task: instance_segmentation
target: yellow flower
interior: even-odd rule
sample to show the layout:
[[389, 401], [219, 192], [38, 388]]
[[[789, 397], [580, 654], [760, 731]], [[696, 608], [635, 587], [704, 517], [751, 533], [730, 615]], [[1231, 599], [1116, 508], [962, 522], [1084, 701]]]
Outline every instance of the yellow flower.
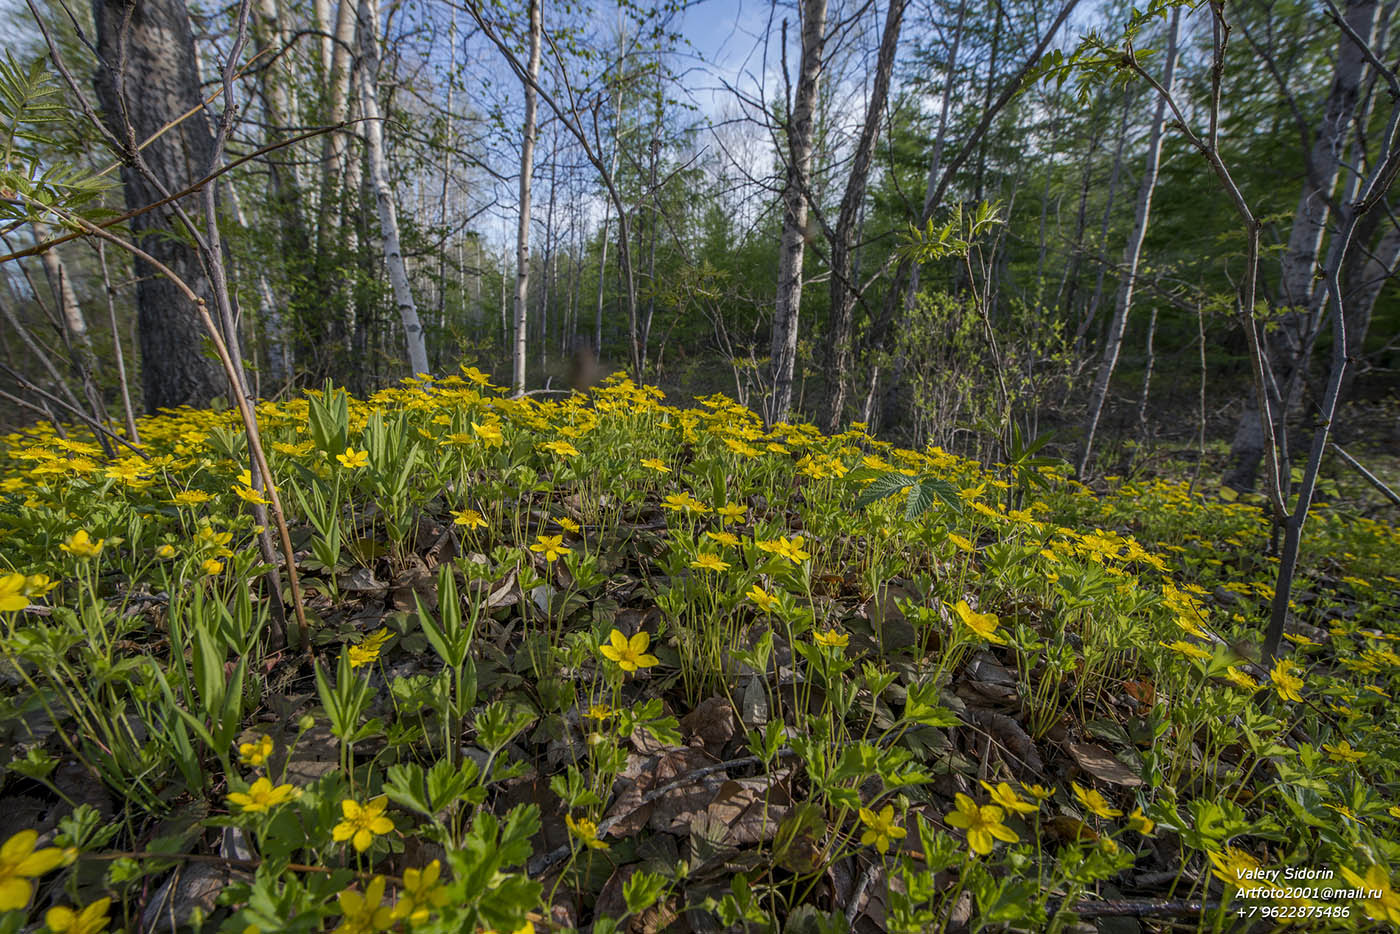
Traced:
[[640, 461], [641, 465], [660, 473], [668, 473], [672, 470], [665, 462], [658, 458], [645, 458]]
[[1163, 641], [1159, 642], [1159, 644], [1176, 652], [1191, 658], [1206, 660], [1210, 659], [1212, 655], [1193, 644], [1182, 640], [1178, 640], [1170, 643]]
[[765, 612], [772, 612], [779, 607], [780, 602], [776, 596], [769, 594], [755, 583], [745, 595]]
[[174, 558], [178, 552], [173, 545], [168, 543], [160, 545], [156, 550], [155, 554], [158, 559], [167, 560]]
[[24, 578], [23, 594], [28, 598], [42, 597], [58, 586], [58, 582], [51, 580], [46, 574], [32, 574]]
[[1350, 808], [1344, 805], [1335, 805], [1328, 803], [1324, 803], [1323, 806], [1328, 808], [1357, 823], [1364, 824], [1364, 820]]
[[364, 637], [360, 644], [349, 646], [348, 651], [349, 659], [352, 669], [361, 667], [377, 660], [383, 647], [392, 636], [387, 629], [382, 629]]
[[268, 734], [262, 734], [256, 742], [244, 743], [239, 745], [239, 762], [254, 768], [258, 768], [265, 764], [274, 750], [274, 742]]
[[474, 366], [469, 367], [462, 367], [463, 374], [468, 380], [477, 385], [484, 387], [488, 385], [490, 377]]
[[795, 564], [800, 564], [812, 556], [805, 549], [805, 540], [803, 536], [795, 536], [790, 540], [784, 535], [775, 540], [756, 541], [756, 545], [763, 551], [781, 556], [790, 560]]
[[1076, 797], [1085, 808], [1100, 817], [1106, 819], [1122, 816], [1123, 812], [1110, 806], [1102, 794], [1094, 789], [1085, 789], [1072, 781], [1071, 786]]
[[232, 490], [235, 494], [245, 501], [257, 505], [268, 505], [272, 502], [250, 487], [235, 485]]
[[580, 530], [580, 525], [572, 519], [567, 517], [561, 517], [557, 519], [558, 524], [566, 531], [572, 534], [577, 534]]
[[587, 716], [600, 722], [606, 720], [612, 716], [614, 711], [607, 703], [596, 703], [591, 705], [586, 713]]
[[1244, 672], [1233, 666], [1228, 666], [1226, 673], [1226, 677], [1235, 685], [1245, 690], [1253, 690], [1257, 688], [1258, 684], [1254, 679]]
[[1280, 658], [1271, 672], [1271, 680], [1277, 693], [1282, 699], [1297, 702], [1302, 700], [1300, 692], [1305, 682], [1292, 672], [1298, 669], [1289, 662]]
[[223, 563], [213, 558], [209, 558], [204, 561], [201, 566], [207, 576], [215, 576], [221, 573], [224, 568]]
[[45, 925], [55, 934], [98, 934], [106, 929], [109, 922], [108, 911], [111, 899], [106, 897], [94, 901], [79, 911], [61, 906], [50, 908], [45, 915]]
[[841, 632], [835, 629], [814, 631], [812, 638], [816, 645], [826, 648], [845, 648], [849, 642], [849, 634]]
[[338, 894], [338, 900], [343, 919], [342, 923], [335, 929], [335, 934], [367, 934], [388, 929], [395, 921], [393, 906], [381, 904], [385, 888], [385, 878], [377, 875], [368, 885], [363, 894], [347, 889]]
[[1366, 759], [1366, 753], [1352, 748], [1349, 741], [1344, 740], [1335, 745], [1323, 744], [1322, 748], [1328, 752], [1333, 760], [1345, 763], [1355, 763]]
[[[1238, 848], [1227, 846], [1222, 852], [1208, 851], [1207, 855], [1214, 867], [1212, 874], [1229, 886], [1240, 887], [1242, 879], [1251, 878], [1250, 871], [1260, 869], [1260, 862], [1250, 854]], [[1268, 881], [1255, 880], [1248, 883], [1252, 886], [1258, 884], [1271, 887], [1273, 883]]]
[[612, 629], [609, 638], [609, 643], [601, 646], [600, 651], [603, 656], [616, 663], [625, 672], [631, 672], [639, 669], [653, 666], [659, 663], [659, 658], [647, 653], [650, 640], [649, 632], [641, 631], [629, 639], [616, 629]]
[[709, 512], [709, 508], [685, 491], [680, 493], [668, 495], [662, 501], [663, 508], [673, 511], [702, 514]]
[[451, 511], [454, 518], [454, 524], [464, 526], [468, 528], [484, 528], [488, 524], [484, 517], [477, 511], [473, 509], [465, 508], [464, 509]]
[[540, 447], [557, 455], [565, 458], [577, 456], [580, 453], [576, 447], [567, 441], [553, 441], [542, 444]]
[[92, 540], [86, 530], [79, 530], [60, 546], [62, 550], [79, 558], [95, 558], [101, 553], [105, 539]]
[[343, 453], [336, 455], [336, 460], [344, 467], [348, 469], [357, 469], [367, 466], [368, 462], [368, 450], [357, 451], [351, 447], [347, 447]]
[[38, 838], [37, 832], [31, 829], [20, 831], [9, 838], [0, 848], [0, 912], [23, 908], [27, 905], [32, 895], [33, 887], [29, 880], [40, 876], [59, 866], [64, 860], [64, 851], [53, 847], [35, 851], [34, 846]]
[[598, 828], [595, 822], [586, 818], [574, 819], [572, 815], [566, 815], [566, 823], [571, 835], [576, 838], [587, 847], [602, 850], [610, 849], [610, 845], [598, 837]]
[[11, 573], [0, 576], [0, 612], [14, 612], [20, 610], [29, 605], [30, 601], [23, 593], [25, 586], [25, 576], [17, 573]]
[[537, 543], [530, 545], [530, 550], [543, 554], [547, 562], [551, 563], [560, 556], [571, 552], [570, 548], [562, 544], [562, 535], [548, 536], [541, 534], [537, 536]]
[[994, 803], [1010, 812], [1019, 813], [1033, 813], [1039, 809], [1039, 804], [1021, 799], [1008, 783], [1002, 782], [994, 787], [986, 781], [981, 781], [982, 786], [989, 792]]
[[992, 613], [979, 613], [973, 610], [965, 600], [961, 600], [953, 607], [961, 621], [979, 637], [989, 642], [1000, 644], [1006, 644], [1006, 639], [996, 631], [999, 623], [998, 617]]
[[424, 869], [408, 868], [404, 870], [403, 883], [398, 902], [394, 905], [393, 914], [396, 919], [407, 919], [411, 925], [421, 924], [427, 921], [432, 909], [444, 907], [450, 896], [439, 880], [441, 872], [441, 862], [435, 858]]
[[244, 813], [253, 813], [266, 812], [288, 801], [299, 793], [291, 784], [285, 784], [274, 787], [268, 777], [261, 777], [252, 784], [246, 793], [236, 792], [228, 794], [229, 803], [240, 806]]
[[1379, 864], [1372, 864], [1364, 877], [1343, 865], [1341, 872], [1350, 884], [1356, 888], [1365, 890], [1367, 897], [1362, 902], [1369, 917], [1374, 920], [1400, 924], [1400, 895], [1391, 887], [1389, 875], [1385, 867]]
[[725, 531], [716, 532], [712, 531], [706, 531], [705, 536], [723, 545], [731, 547], [737, 547], [740, 543], [740, 539], [732, 533]]
[[168, 501], [170, 504], [178, 506], [193, 506], [202, 504], [212, 499], [211, 495], [203, 491], [197, 490], [186, 490], [175, 494], [173, 498]]
[[975, 853], [984, 855], [990, 853], [994, 846], [994, 838], [1010, 843], [1018, 842], [1019, 836], [1003, 824], [1003, 808], [993, 805], [978, 806], [967, 794], [957, 793], [956, 798], [956, 810], [945, 817], [945, 821], [950, 825], [964, 830], [970, 849]]
[[955, 533], [948, 533], [948, 539], [958, 548], [969, 553], [975, 551], [975, 547], [969, 539]]
[[482, 425], [472, 422], [471, 425], [473, 432], [485, 442], [489, 446], [500, 446], [503, 442], [503, 435], [498, 424], [490, 423]]
[[1053, 796], [1053, 791], [1049, 790], [1038, 784], [1022, 785], [1023, 790], [1039, 801], [1043, 801], [1047, 800]]
[[727, 570], [730, 566], [727, 562], [723, 561], [719, 556], [712, 553], [702, 553], [698, 554], [695, 560], [691, 562], [690, 567], [696, 569], [719, 571]]
[[723, 524], [728, 524], [732, 522], [738, 521], [744, 517], [747, 511], [748, 506], [737, 503], [729, 502], [716, 510], [717, 514], [721, 517]]
[[1147, 835], [1151, 833], [1155, 826], [1154, 822], [1143, 814], [1141, 808], [1136, 808], [1127, 817], [1128, 826], [1133, 830], [1143, 835]]
[[878, 813], [863, 807], [859, 809], [859, 818], [866, 828], [861, 837], [861, 845], [874, 845], [882, 853], [887, 852], [891, 842], [904, 838], [908, 831], [894, 820], [892, 805], [887, 805]]
[[341, 808], [344, 819], [333, 828], [332, 836], [335, 843], [350, 840], [357, 851], [361, 853], [370, 847], [375, 836], [390, 833], [394, 828], [393, 820], [383, 815], [388, 803], [387, 796], [381, 795], [362, 805], [351, 799], [342, 799]]

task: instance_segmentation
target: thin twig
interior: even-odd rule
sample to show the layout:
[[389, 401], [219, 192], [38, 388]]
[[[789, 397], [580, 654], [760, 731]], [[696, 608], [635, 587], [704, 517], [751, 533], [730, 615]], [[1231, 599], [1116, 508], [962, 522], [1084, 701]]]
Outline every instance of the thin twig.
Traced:
[[1389, 487], [1355, 459], [1335, 442], [1331, 442], [1330, 446], [1338, 454], [1365, 479], [1395, 505], [1400, 505], [1400, 495], [1393, 491]]

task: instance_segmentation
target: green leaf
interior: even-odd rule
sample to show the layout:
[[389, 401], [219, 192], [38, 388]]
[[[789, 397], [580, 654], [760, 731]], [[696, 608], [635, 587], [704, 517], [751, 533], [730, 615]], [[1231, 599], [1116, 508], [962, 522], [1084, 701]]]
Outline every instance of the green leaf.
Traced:
[[892, 495], [910, 486], [915, 482], [914, 478], [902, 474], [892, 473], [886, 473], [871, 482], [857, 498], [855, 504], [856, 508], [863, 508], [877, 501]]
[[623, 885], [623, 893], [629, 914], [639, 914], [654, 905], [664, 892], [667, 886], [667, 880], [661, 874], [638, 869]]

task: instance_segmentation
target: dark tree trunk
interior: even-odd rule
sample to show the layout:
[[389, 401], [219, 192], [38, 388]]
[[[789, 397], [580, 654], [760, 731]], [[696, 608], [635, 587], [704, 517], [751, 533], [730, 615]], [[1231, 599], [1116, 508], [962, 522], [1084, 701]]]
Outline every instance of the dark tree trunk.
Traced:
[[[175, 119], [201, 106], [194, 45], [184, 0], [93, 0], [100, 66], [95, 77], [96, 91], [110, 129], [131, 153]], [[140, 258], [135, 258], [138, 333], [145, 407], [149, 411], [187, 404], [201, 407], [228, 390], [218, 363], [203, 351], [205, 337], [194, 308], [170, 282]], [[207, 118], [197, 112], [142, 148], [139, 156], [166, 192], [180, 190], [209, 171], [215, 146]], [[170, 236], [175, 220], [169, 209], [159, 209], [136, 216], [130, 224], [139, 247], [167, 266], [213, 307], [211, 285], [195, 250], [183, 236]], [[142, 208], [162, 199], [164, 193], [130, 163], [122, 169], [127, 208]]]
[[835, 434], [844, 414], [852, 357], [851, 344], [854, 306], [859, 297], [853, 273], [853, 251], [860, 214], [884, 110], [905, 7], [905, 0], [890, 0], [882, 34], [870, 99], [831, 241], [831, 268], [828, 340], [828, 375], [832, 382], [825, 419], [825, 430]]

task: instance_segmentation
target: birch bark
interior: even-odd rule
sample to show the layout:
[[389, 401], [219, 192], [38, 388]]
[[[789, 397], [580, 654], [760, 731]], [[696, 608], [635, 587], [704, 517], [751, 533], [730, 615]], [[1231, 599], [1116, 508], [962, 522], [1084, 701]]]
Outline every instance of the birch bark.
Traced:
[[384, 148], [383, 127], [377, 96], [377, 75], [379, 64], [379, 21], [377, 0], [359, 0], [361, 66], [359, 70], [361, 105], [365, 118], [364, 131], [367, 147], [367, 166], [377, 206], [383, 254], [405, 336], [407, 358], [413, 375], [430, 373], [424, 332], [413, 295], [402, 252], [394, 195], [389, 178]]
[[529, 0], [530, 53], [526, 67], [525, 94], [525, 110], [519, 179], [519, 213], [516, 248], [516, 282], [514, 303], [513, 390], [516, 395], [523, 394], [525, 387], [527, 342], [527, 304], [529, 277], [529, 260], [531, 179], [536, 138], [537, 84], [541, 56], [542, 30], [540, 0]]
[[808, 223], [808, 208], [806, 193], [810, 188], [813, 147], [813, 116], [822, 68], [827, 10], [827, 0], [803, 0], [801, 52], [798, 83], [791, 116], [786, 127], [788, 148], [785, 186], [783, 192], [783, 222], [780, 243], [779, 267], [771, 347], [772, 397], [767, 415], [770, 425], [786, 421], [790, 414], [799, 326], [799, 314], [803, 286], [802, 267]]
[[[1079, 477], [1084, 478], [1092, 453], [1093, 444], [1121, 347], [1134, 296], [1135, 283], [1142, 247], [1150, 217], [1152, 200], [1157, 181], [1167, 104], [1166, 98], [1159, 96], [1150, 133], [1145, 167], [1139, 189], [1134, 228], [1124, 249], [1123, 272], [1113, 318], [1106, 335], [1102, 361], [1092, 391], [1078, 466]], [[1181, 7], [1174, 7], [1168, 29], [1168, 43], [1162, 85], [1170, 94], [1174, 80]]]

